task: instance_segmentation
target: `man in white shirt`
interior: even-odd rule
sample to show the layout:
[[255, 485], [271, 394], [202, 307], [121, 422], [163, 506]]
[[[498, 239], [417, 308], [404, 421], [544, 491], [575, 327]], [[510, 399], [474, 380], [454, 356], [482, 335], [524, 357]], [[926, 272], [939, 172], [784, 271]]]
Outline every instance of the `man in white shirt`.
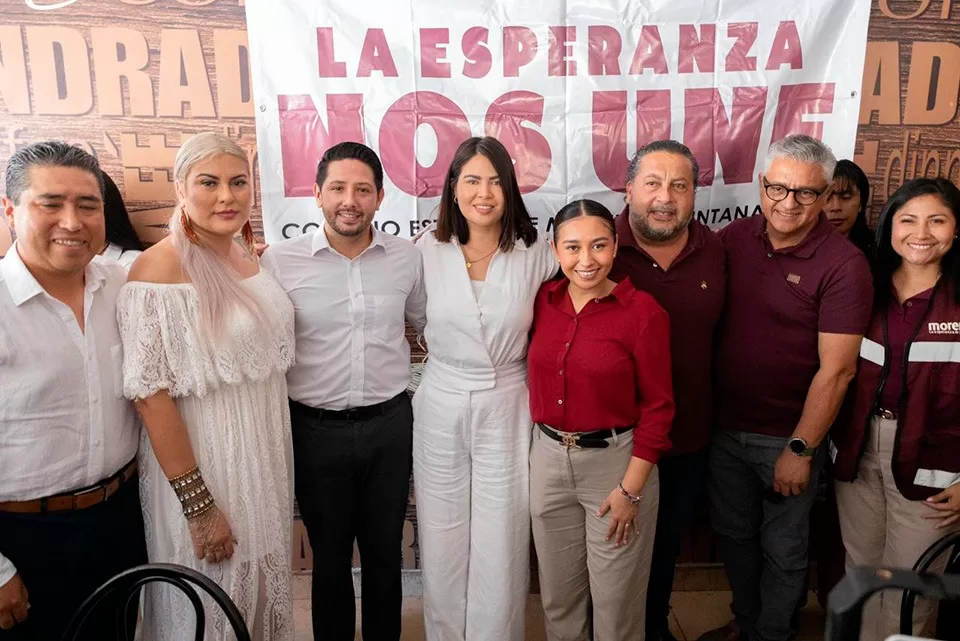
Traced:
[[[44, 142], [22, 148], [8, 160], [3, 210], [8, 224], [16, 230], [16, 241], [0, 263], [0, 550], [0, 641], [51, 641], [60, 638], [79, 605], [100, 585], [123, 570], [146, 562], [143, 522], [138, 498], [136, 460], [139, 430], [134, 408], [122, 395], [122, 355], [114, 302], [127, 276], [122, 266], [91, 261], [104, 242], [103, 185], [97, 160], [78, 148], [59, 142]], [[116, 638], [114, 613], [91, 621], [84, 638]]]
[[364, 641], [398, 641], [401, 630], [401, 547], [412, 462], [412, 409], [406, 389], [410, 381], [410, 348], [405, 337], [404, 316], [420, 332], [425, 324], [425, 297], [421, 254], [411, 242], [378, 231], [370, 224], [384, 197], [382, 165], [373, 150], [361, 144], [347, 141], [326, 150], [318, 166], [314, 194], [326, 222], [318, 231], [272, 245], [263, 255], [262, 266], [273, 274], [292, 299], [296, 316], [296, 365], [287, 373], [293, 436], [296, 497], [314, 554], [312, 603], [315, 638], [325, 641], [353, 641], [355, 633], [355, 601], [351, 570], [354, 539], [359, 548], [362, 571], [362, 628]]

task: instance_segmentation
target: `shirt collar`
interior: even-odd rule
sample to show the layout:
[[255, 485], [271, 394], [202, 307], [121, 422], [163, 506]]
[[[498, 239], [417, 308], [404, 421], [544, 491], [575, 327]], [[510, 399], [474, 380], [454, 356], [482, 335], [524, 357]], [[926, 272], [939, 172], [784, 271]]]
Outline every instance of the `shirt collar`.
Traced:
[[[0, 262], [0, 275], [8, 290], [15, 305], [19, 306], [38, 295], [45, 293], [44, 289], [30, 272], [20, 257], [16, 241]], [[106, 280], [106, 275], [102, 269], [95, 261], [91, 261], [85, 269], [85, 289], [93, 293], [102, 286]]]
[[[544, 285], [546, 289], [547, 301], [552, 305], [561, 307], [568, 298], [567, 293], [569, 281], [566, 277], [562, 277], [555, 280], [549, 281]], [[632, 284], [629, 278], [623, 277], [606, 298], [611, 298], [624, 305], [628, 304], [633, 297], [637, 290]]]
[[[797, 245], [776, 250], [775, 253], [795, 255], [800, 258], [808, 259], [813, 257], [816, 251], [829, 237], [831, 233], [839, 233], [829, 221], [825, 214], [821, 212], [818, 217], [817, 222], [804, 239]], [[765, 216], [761, 214], [753, 218], [757, 218], [753, 231], [754, 235], [762, 239], [766, 245], [771, 245], [767, 235], [767, 222]]]
[[[335, 250], [331, 247], [325, 231], [325, 225], [320, 225], [313, 233], [311, 252], [314, 255], [324, 249], [335, 252]], [[385, 247], [383, 233], [371, 225], [372, 233], [372, 239], [371, 243], [364, 251], [368, 250], [372, 247]]]
[[119, 246], [112, 243], [109, 243], [101, 255], [105, 259], [117, 261], [122, 255], [124, 250]]

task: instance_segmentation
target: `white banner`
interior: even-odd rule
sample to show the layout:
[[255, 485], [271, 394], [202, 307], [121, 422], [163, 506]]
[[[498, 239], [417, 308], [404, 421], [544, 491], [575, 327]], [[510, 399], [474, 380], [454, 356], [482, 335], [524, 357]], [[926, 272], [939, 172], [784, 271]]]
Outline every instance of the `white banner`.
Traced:
[[377, 151], [384, 165], [386, 198], [375, 220], [380, 229], [408, 238], [434, 217], [444, 176], [458, 144], [470, 136], [494, 135], [512, 154], [527, 207], [542, 231], [550, 229], [553, 214], [569, 200], [588, 197], [604, 203], [616, 214], [622, 207], [626, 168], [635, 149], [652, 140], [671, 137], [691, 146], [702, 168], [696, 217], [714, 228], [759, 211], [758, 176], [768, 144], [791, 133], [806, 133], [826, 141], [840, 158], [853, 156], [871, 0], [571, 0], [554, 4], [520, 0], [283, 0], [246, 0], [254, 94], [265, 235], [269, 243], [308, 231], [323, 219], [311, 194], [316, 166], [325, 148], [345, 140], [362, 141]]

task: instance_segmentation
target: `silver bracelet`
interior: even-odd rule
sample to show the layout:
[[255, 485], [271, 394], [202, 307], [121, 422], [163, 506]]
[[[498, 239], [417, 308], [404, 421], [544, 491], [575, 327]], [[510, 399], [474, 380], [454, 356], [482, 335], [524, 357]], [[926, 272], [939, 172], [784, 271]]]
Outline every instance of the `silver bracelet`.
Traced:
[[633, 505], [639, 505], [642, 501], [643, 496], [642, 492], [638, 495], [633, 495], [626, 491], [623, 486], [621, 482], [618, 486], [620, 493], [630, 501]]

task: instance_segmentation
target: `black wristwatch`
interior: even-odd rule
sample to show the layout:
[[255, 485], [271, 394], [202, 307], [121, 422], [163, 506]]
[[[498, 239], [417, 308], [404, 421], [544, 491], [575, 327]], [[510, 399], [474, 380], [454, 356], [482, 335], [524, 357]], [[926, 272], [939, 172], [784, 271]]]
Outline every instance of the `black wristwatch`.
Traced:
[[816, 451], [816, 447], [810, 447], [804, 439], [797, 437], [792, 437], [789, 441], [787, 446], [790, 452], [799, 457], [812, 457]]

